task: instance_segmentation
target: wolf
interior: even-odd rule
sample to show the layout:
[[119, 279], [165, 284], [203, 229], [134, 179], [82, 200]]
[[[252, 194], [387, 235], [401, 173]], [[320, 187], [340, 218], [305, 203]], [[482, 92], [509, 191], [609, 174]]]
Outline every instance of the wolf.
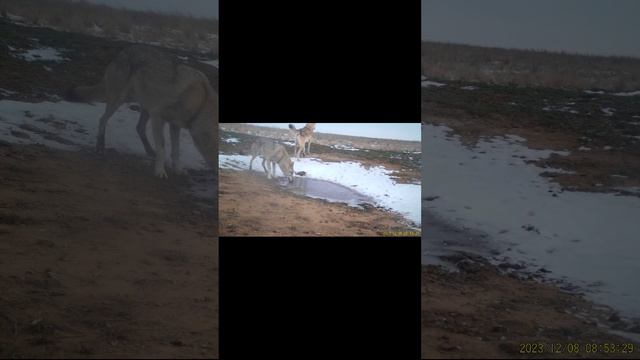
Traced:
[[252, 170], [252, 163], [257, 156], [261, 156], [263, 159], [262, 165], [269, 179], [275, 178], [276, 163], [278, 164], [282, 172], [287, 178], [290, 183], [292, 183], [294, 173], [293, 162], [289, 156], [285, 148], [281, 145], [272, 140], [264, 139], [261, 138], [254, 142], [251, 147], [251, 160], [249, 169]]
[[[101, 100], [106, 101], [106, 109], [100, 119], [96, 145], [96, 151], [103, 154], [105, 147], [105, 131], [108, 120], [124, 102], [134, 101], [139, 103], [141, 108], [137, 131], [147, 153], [155, 158], [154, 173], [161, 178], [166, 178], [164, 125], [168, 122], [170, 126], [171, 156], [173, 170], [179, 173], [183, 171], [179, 162], [179, 139], [181, 129], [188, 129], [197, 149], [210, 167], [216, 168], [218, 120], [218, 94], [212, 87], [206, 75], [192, 67], [179, 63], [175, 57], [156, 48], [146, 45], [133, 45], [122, 50], [108, 66], [102, 79], [97, 85], [75, 87], [65, 94], [66, 100], [88, 102]], [[151, 121], [155, 152], [146, 139], [146, 123]]]
[[[296, 158], [299, 158], [301, 153], [308, 156], [310, 153], [310, 148], [313, 132], [314, 132], [316, 123], [307, 123], [304, 127], [300, 129], [296, 129], [294, 125], [289, 124], [290, 133], [291, 132], [295, 139], [295, 143], [294, 152], [296, 154]], [[305, 149], [305, 144], [307, 146]]]

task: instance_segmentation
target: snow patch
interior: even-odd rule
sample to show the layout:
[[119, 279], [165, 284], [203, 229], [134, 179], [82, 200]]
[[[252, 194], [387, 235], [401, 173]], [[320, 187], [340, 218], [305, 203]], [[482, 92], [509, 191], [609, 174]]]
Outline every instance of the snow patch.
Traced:
[[217, 59], [215, 60], [202, 60], [199, 62], [213, 66], [217, 68], [219, 67], [219, 60]]
[[633, 96], [640, 96], [640, 90], [635, 90], [637, 91], [625, 92], [621, 92], [615, 93], [612, 95], [618, 96], [622, 96], [626, 97]]
[[353, 151], [360, 151], [360, 149], [354, 148], [351, 144], [347, 144], [343, 145], [341, 144], [337, 144], [335, 145], [331, 145], [330, 147], [335, 149]]
[[424, 79], [423, 79], [421, 83], [421, 86], [426, 88], [429, 87], [439, 87], [446, 86], [446, 84], [428, 80]]
[[21, 58], [25, 60], [30, 62], [37, 61], [46, 61], [59, 62], [69, 60], [61, 55], [61, 51], [66, 51], [63, 49], [57, 49], [49, 47], [42, 47], [28, 50], [26, 52], [15, 54], [11, 54], [15, 57]]
[[606, 116], [612, 116], [614, 113], [615, 110], [616, 109], [607, 107], [608, 108], [602, 108], [601, 110], [604, 114]]

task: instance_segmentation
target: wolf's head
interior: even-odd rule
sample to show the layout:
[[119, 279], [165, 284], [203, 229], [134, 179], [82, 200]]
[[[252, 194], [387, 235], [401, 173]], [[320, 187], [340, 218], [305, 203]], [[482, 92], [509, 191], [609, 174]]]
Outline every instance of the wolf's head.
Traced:
[[283, 159], [280, 163], [280, 168], [283, 173], [287, 178], [290, 184], [291, 183], [293, 182], [294, 170], [294, 165], [293, 161], [289, 158], [285, 159]]

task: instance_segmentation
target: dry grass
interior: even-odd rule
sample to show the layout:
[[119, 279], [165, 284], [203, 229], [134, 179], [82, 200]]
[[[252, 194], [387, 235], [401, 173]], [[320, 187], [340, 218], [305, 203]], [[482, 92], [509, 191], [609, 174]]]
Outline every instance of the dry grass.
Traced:
[[613, 91], [626, 91], [640, 89], [640, 59], [629, 57], [614, 57], [582, 55], [541, 51], [494, 48], [434, 42], [422, 42], [422, 71], [425, 76], [434, 79], [477, 82], [505, 85], [515, 85], [578, 89], [601, 89]]
[[5, 18], [8, 14], [23, 17], [27, 22], [40, 26], [54, 28], [60, 30], [102, 36], [109, 38], [129, 41], [151, 43], [161, 43], [166, 46], [180, 48], [202, 52], [216, 52], [217, 44], [218, 23], [217, 19], [164, 14], [148, 11], [137, 11], [113, 8], [107, 6], [89, 3], [82, 1], [56, 0], [0, 0], [0, 14]]

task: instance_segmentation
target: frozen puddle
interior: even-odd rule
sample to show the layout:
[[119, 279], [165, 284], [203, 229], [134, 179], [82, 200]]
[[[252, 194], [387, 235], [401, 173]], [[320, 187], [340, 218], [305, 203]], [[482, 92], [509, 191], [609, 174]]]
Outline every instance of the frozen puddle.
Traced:
[[[424, 125], [423, 130], [423, 171], [424, 197], [434, 199], [424, 202], [425, 209], [455, 226], [474, 230], [486, 235], [512, 262], [520, 262], [546, 268], [551, 271], [550, 276], [570, 282], [580, 287], [594, 301], [611, 307], [630, 317], [640, 317], [640, 288], [637, 277], [640, 272], [640, 243], [639, 239], [640, 198], [610, 194], [562, 191], [560, 186], [541, 176], [541, 172], [558, 170], [539, 168], [524, 161], [548, 157], [553, 152], [532, 150], [523, 145], [518, 137], [511, 136], [481, 141], [472, 149], [463, 146], [457, 136], [447, 136], [449, 129], [440, 126]], [[438, 248], [437, 240], [428, 238], [425, 230], [424, 251]]]
[[365, 203], [373, 205], [376, 204], [372, 198], [347, 187], [333, 182], [297, 176], [291, 185], [286, 178], [279, 178], [279, 184], [288, 190], [296, 194], [318, 199], [322, 199], [331, 202], [345, 203], [352, 207], [363, 208], [360, 204]]

